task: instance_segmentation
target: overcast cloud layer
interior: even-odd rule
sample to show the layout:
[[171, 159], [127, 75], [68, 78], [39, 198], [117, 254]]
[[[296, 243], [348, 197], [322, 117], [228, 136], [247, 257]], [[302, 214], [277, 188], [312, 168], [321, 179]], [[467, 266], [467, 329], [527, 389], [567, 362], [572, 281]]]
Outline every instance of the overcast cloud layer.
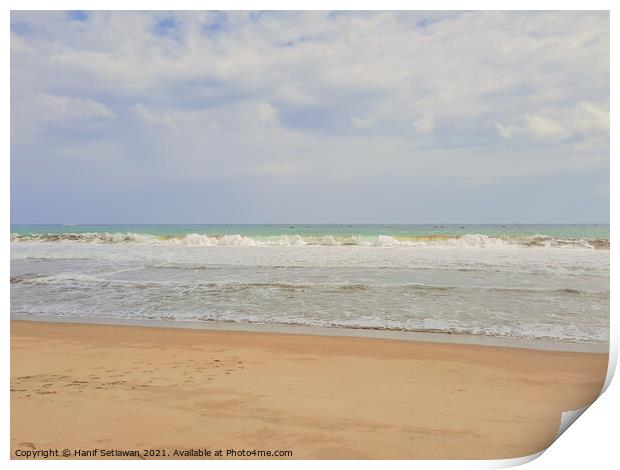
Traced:
[[410, 12], [406, 13], [284, 12], [12, 12], [11, 19], [11, 201], [12, 223], [97, 223], [478, 222], [609, 222], [609, 17], [607, 12]]

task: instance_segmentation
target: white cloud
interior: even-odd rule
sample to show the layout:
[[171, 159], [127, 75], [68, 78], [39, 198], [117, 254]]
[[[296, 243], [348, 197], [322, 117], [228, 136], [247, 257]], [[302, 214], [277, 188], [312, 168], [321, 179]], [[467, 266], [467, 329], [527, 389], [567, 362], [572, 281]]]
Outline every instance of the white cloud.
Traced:
[[256, 104], [255, 108], [257, 115], [259, 121], [266, 124], [278, 124], [278, 113], [277, 109], [270, 104], [266, 102], [260, 102]]
[[509, 139], [518, 134], [522, 132], [522, 129], [517, 126], [505, 126], [497, 122], [496, 127], [498, 133], [501, 137], [505, 139]]
[[365, 129], [370, 127], [374, 125], [377, 121], [374, 117], [355, 117], [350, 120], [351, 125], [356, 128]]
[[432, 115], [426, 115], [415, 121], [414, 126], [416, 130], [419, 134], [432, 134], [434, 127], [434, 120]]
[[288, 103], [298, 105], [309, 105], [316, 103], [317, 99], [314, 95], [313, 97], [310, 92], [306, 89], [302, 89], [299, 85], [293, 84], [286, 84], [276, 95], [276, 99], [281, 100]]
[[[477, 12], [453, 14], [420, 30], [415, 23], [431, 14], [426, 12], [329, 15], [323, 12], [263, 14], [255, 22], [244, 12], [227, 13], [227, 28], [214, 38], [204, 34], [203, 25], [214, 21], [208, 12], [178, 12], [170, 14], [178, 23], [182, 40], [154, 36], [154, 23], [162, 14], [126, 12], [93, 12], [88, 27], [67, 27], [60, 14], [31, 14], [19, 12], [19, 19], [32, 22], [33, 36], [25, 40], [19, 35], [11, 42], [19, 76], [20, 70], [41, 71], [41, 76], [53, 76], [60, 85], [99, 90], [145, 102], [158, 92], [163, 98], [174, 89], [174, 83], [201, 82], [225, 82], [227, 87], [257, 101], [282, 102], [292, 105], [322, 105], [351, 106], [354, 99], [378, 112], [369, 112], [380, 121], [396, 120], [411, 121], [430, 110], [436, 119], [448, 118], [470, 119], [508, 110], [525, 115], [527, 108], [542, 108], [561, 101], [585, 100], [587, 96], [600, 95], [608, 83], [608, 27], [606, 15], [597, 13], [541, 12], [535, 14], [508, 12]], [[514, 97], [495, 100], [492, 95], [509, 93]], [[29, 44], [30, 54], [24, 52], [24, 41]], [[104, 35], [100, 31], [114, 31], [115, 35]]]
[[137, 103], [130, 108], [131, 113], [136, 116], [143, 122], [150, 125], [161, 126], [169, 130], [176, 132], [177, 130], [177, 125], [172, 115], [165, 112], [156, 112], [149, 109], [141, 103]]
[[75, 123], [79, 121], [86, 121], [102, 119], [114, 119], [116, 116], [107, 106], [99, 102], [89, 99], [76, 98], [64, 96], [48, 94], [41, 94], [37, 96], [37, 103], [40, 109], [41, 115], [44, 119], [58, 123]]
[[506, 140], [516, 136], [530, 136], [542, 140], [556, 141], [577, 136], [590, 136], [595, 137], [600, 134], [609, 132], [609, 114], [608, 107], [587, 101], [583, 101], [570, 108], [549, 109], [534, 113], [526, 114], [521, 120], [521, 124], [511, 125], [496, 124], [496, 128], [500, 136]]
[[532, 114], [525, 116], [526, 126], [526, 131], [535, 136], [541, 138], [562, 139], [568, 137], [570, 133], [563, 125], [553, 118], [546, 116]]
[[[609, 12], [264, 12], [253, 17], [246, 12], [91, 12], [86, 23], [68, 22], [63, 12], [18, 12], [11, 13], [11, 21], [28, 24], [27, 33], [11, 32], [11, 93], [12, 159], [36, 159], [52, 146], [56, 155], [88, 149], [89, 156], [128, 167], [124, 178], [157, 181], [199, 181], [207, 176], [231, 178], [266, 173], [293, 175], [320, 183], [325, 177], [362, 183], [383, 174], [395, 178], [413, 175], [427, 182], [466, 179], [480, 186], [498, 178], [554, 174], [558, 169], [607, 171], [609, 152]], [[175, 34], [155, 35], [157, 21], [170, 17]], [[63, 122], [78, 131], [58, 133], [53, 127]], [[148, 155], [149, 172], [143, 172], [144, 155]], [[81, 132], [82, 128], [97, 125], [97, 132]], [[120, 178], [119, 171], [110, 171], [109, 179]], [[519, 148], [507, 138], [527, 144]]]
[[573, 115], [576, 127], [581, 130], [595, 130], [605, 132], [609, 132], [610, 120], [609, 105], [603, 106], [587, 101], [583, 101], [578, 104]]

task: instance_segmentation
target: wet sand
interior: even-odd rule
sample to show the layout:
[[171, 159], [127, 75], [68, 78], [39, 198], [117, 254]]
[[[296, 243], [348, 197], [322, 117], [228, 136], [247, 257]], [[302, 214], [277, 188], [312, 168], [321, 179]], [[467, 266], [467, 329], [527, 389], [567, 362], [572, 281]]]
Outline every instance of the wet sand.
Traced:
[[477, 459], [518, 457], [533, 454], [549, 446], [557, 433], [562, 411], [576, 409], [595, 400], [600, 392], [607, 369], [608, 354], [541, 350], [365, 338], [64, 323], [11, 321], [11, 457], [31, 451], [53, 449], [88, 450], [116, 450], [155, 451], [145, 458], [174, 457], [174, 450], [187, 453], [209, 450], [213, 455], [221, 448], [225, 459], [227, 450], [292, 451], [292, 455], [276, 458], [433, 459], [442, 458]]

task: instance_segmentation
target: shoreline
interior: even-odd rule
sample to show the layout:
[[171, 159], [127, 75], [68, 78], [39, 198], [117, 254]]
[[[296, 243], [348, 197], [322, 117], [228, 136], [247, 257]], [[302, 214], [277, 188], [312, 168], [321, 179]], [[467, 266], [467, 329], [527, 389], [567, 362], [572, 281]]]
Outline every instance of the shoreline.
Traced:
[[109, 325], [11, 320], [11, 458], [24, 457], [16, 451], [52, 449], [164, 450], [166, 455], [152, 455], [145, 458], [170, 458], [175, 449], [192, 458], [205, 458], [191, 453], [192, 449], [291, 450], [293, 459], [487, 459], [523, 457], [547, 448], [557, 436], [562, 412], [580, 408], [598, 398], [607, 373], [608, 355], [604, 354], [355, 337]]
[[605, 354], [609, 354], [609, 343], [585, 343], [544, 339], [533, 339], [442, 332], [438, 331], [420, 331], [360, 328], [326, 327], [286, 324], [213, 321], [104, 318], [95, 318], [68, 316], [56, 316], [36, 317], [32, 315], [11, 314], [11, 321], [22, 321], [52, 323], [100, 325], [135, 326], [139, 327], [239, 332], [284, 334], [312, 336], [368, 338], [448, 344], [457, 344], [509, 348]]

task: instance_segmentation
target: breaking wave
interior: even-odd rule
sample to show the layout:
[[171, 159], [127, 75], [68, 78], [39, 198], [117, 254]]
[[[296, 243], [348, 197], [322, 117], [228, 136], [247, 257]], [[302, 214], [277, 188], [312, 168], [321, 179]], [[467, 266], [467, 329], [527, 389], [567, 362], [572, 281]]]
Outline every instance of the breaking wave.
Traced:
[[358, 282], [339, 282], [335, 283], [323, 282], [238, 282], [230, 281], [218, 282], [208, 281], [150, 280], [122, 280], [109, 278], [110, 273], [94, 275], [60, 273], [51, 275], [29, 274], [24, 274], [20, 276], [11, 276], [10, 280], [11, 284], [50, 284], [59, 285], [96, 284], [131, 288], [136, 289], [146, 289], [156, 287], [164, 287], [180, 289], [188, 289], [195, 293], [202, 291], [207, 292], [224, 292], [261, 291], [275, 290], [284, 292], [297, 293], [316, 291], [338, 293], [386, 290], [397, 292], [410, 291], [430, 295], [475, 292], [483, 293], [539, 295], [577, 295], [609, 298], [609, 291], [569, 288], [519, 287], [486, 286], [476, 285], [467, 286], [447, 285], [433, 285], [421, 283], [411, 283], [389, 284]]
[[202, 246], [310, 246], [314, 245], [333, 246], [415, 247], [426, 246], [450, 246], [478, 248], [490, 248], [512, 246], [518, 246], [534, 248], [574, 248], [608, 250], [610, 245], [609, 239], [601, 238], [560, 238], [543, 235], [525, 236], [510, 236], [494, 237], [482, 234], [448, 235], [438, 234], [418, 236], [390, 236], [386, 235], [370, 236], [353, 235], [346, 236], [324, 235], [303, 236], [299, 235], [261, 236], [250, 237], [238, 234], [214, 235], [193, 233], [179, 236], [141, 234], [128, 232], [122, 233], [91, 232], [79, 233], [11, 234], [11, 242], [72, 242], [98, 244], [129, 243], [159, 245]]

